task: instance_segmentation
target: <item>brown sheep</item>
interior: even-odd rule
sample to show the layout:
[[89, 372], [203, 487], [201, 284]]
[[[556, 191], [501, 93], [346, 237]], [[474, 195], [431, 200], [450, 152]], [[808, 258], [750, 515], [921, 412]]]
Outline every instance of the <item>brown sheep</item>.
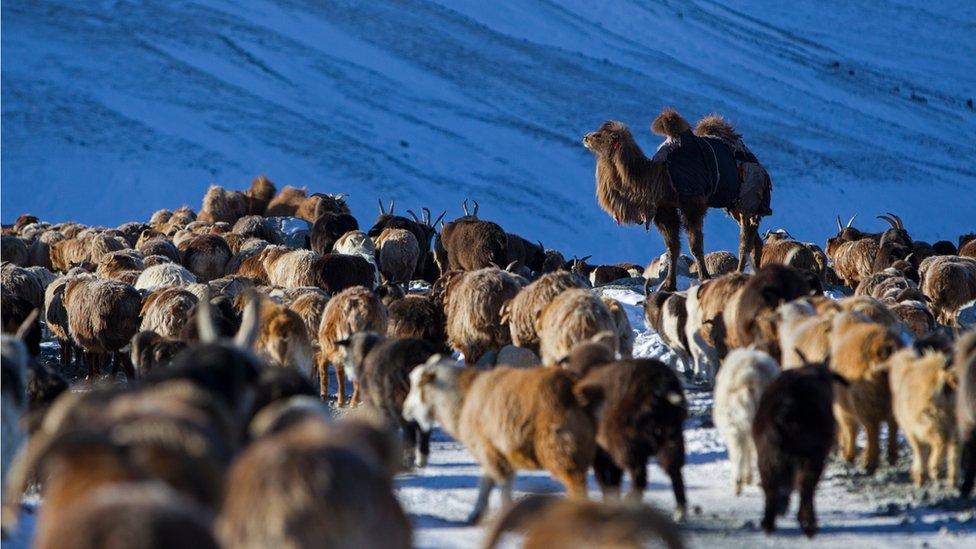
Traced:
[[477, 202], [473, 214], [469, 215], [465, 209], [466, 215], [444, 225], [435, 242], [435, 257], [442, 273], [449, 270], [461, 270], [472, 271], [493, 266], [500, 267], [508, 264], [507, 260], [508, 254], [507, 235], [498, 224], [477, 219]]
[[569, 289], [563, 291], [544, 308], [536, 320], [536, 325], [540, 342], [540, 357], [545, 365], [555, 364], [568, 355], [574, 346], [589, 339], [604, 330], [618, 335], [613, 351], [619, 351], [619, 333], [616, 319], [604, 302], [588, 290], [580, 289]]
[[187, 290], [175, 287], [162, 286], [157, 288], [144, 299], [140, 314], [142, 320], [139, 331], [152, 331], [165, 338], [178, 338], [189, 319], [189, 312], [197, 303], [197, 297]]
[[632, 484], [629, 500], [642, 501], [647, 482], [647, 461], [653, 455], [659, 465], [670, 478], [676, 502], [676, 518], [681, 521], [686, 515], [686, 494], [681, 470], [685, 462], [683, 424], [687, 417], [687, 407], [681, 383], [673, 371], [660, 361], [649, 359], [638, 359], [615, 362], [594, 368], [576, 384], [574, 391], [579, 401], [597, 416], [596, 440], [598, 448], [593, 466], [596, 477], [606, 497], [619, 495], [623, 470], [631, 476]]
[[967, 242], [959, 247], [958, 254], [961, 257], [965, 257], [969, 258], [976, 259], [976, 239], [972, 239]]
[[534, 368], [522, 369], [502, 367], [487, 371], [469, 367], [460, 368], [436, 354], [426, 363], [410, 372], [411, 387], [403, 408], [404, 419], [416, 421], [422, 430], [431, 432], [435, 419], [446, 432], [459, 441], [472, 453], [482, 469], [477, 501], [468, 518], [469, 523], [477, 522], [486, 510], [490, 493], [496, 484], [500, 485], [504, 505], [512, 504], [513, 477], [518, 469], [545, 469], [564, 485], [572, 498], [586, 498], [586, 475], [596, 453], [594, 419], [576, 401], [573, 394], [573, 380], [568, 373], [556, 368]]
[[185, 267], [201, 282], [205, 282], [222, 277], [225, 273], [225, 268], [232, 255], [229, 247], [222, 237], [215, 235], [196, 235], [178, 245], [181, 253], [181, 264]]
[[446, 332], [450, 346], [462, 353], [467, 364], [475, 364], [486, 352], [499, 349], [512, 341], [508, 325], [502, 321], [502, 311], [521, 289], [523, 279], [497, 268], [482, 269], [464, 272], [453, 284], [449, 285], [445, 298]]
[[947, 481], [950, 486], [955, 486], [957, 471], [957, 447], [955, 419], [955, 391], [958, 381], [954, 371], [945, 367], [949, 361], [942, 353], [929, 351], [920, 357], [914, 349], [906, 348], [892, 355], [888, 361], [892, 408], [899, 427], [903, 430], [912, 450], [913, 458], [911, 469], [912, 481], [916, 487], [921, 487], [925, 481], [926, 455], [928, 475], [932, 482], [942, 477], [943, 464], [946, 469]]
[[[713, 251], [705, 254], [704, 261], [709, 274], [713, 277], [719, 276], [734, 272], [738, 269], [739, 260], [735, 255], [727, 251]], [[690, 274], [698, 277], [697, 265], [693, 263], [689, 267]]]
[[[317, 332], [321, 354], [318, 364], [320, 387], [320, 394], [323, 400], [327, 399], [329, 385], [328, 368], [331, 364], [336, 372], [338, 406], [346, 406], [344, 362], [346, 357], [346, 349], [339, 342], [347, 339], [352, 335], [360, 331], [386, 332], [388, 317], [387, 311], [377, 296], [366, 287], [355, 286], [346, 289], [333, 296], [324, 309], [320, 325]], [[354, 403], [358, 393], [358, 382], [354, 387]]]
[[29, 247], [29, 265], [41, 266], [53, 271], [54, 267], [51, 257], [51, 248], [53, 244], [64, 239], [63, 234], [55, 230], [46, 230], [37, 237], [32, 240]]
[[800, 503], [797, 518], [801, 529], [808, 538], [817, 532], [817, 521], [814, 505], [814, 495], [835, 437], [835, 421], [830, 409], [834, 400], [833, 378], [823, 362], [785, 371], [770, 383], [760, 398], [752, 430], [758, 458], [758, 467], [765, 499], [762, 527], [767, 534], [775, 530], [776, 515], [785, 515], [793, 489], [799, 489]]
[[336, 294], [351, 287], [362, 286], [373, 289], [375, 282], [375, 273], [373, 265], [368, 262], [360, 256], [348, 255], [333, 253], [327, 253], [316, 259], [312, 268], [314, 285], [332, 295]]
[[122, 347], [126, 346], [139, 329], [141, 304], [141, 297], [136, 289], [129, 285], [115, 281], [81, 278], [71, 278], [66, 284], [63, 298], [67, 312], [69, 331], [72, 338], [86, 355], [89, 384], [93, 381], [113, 353], [116, 361], [116, 374], [120, 361], [129, 381], [135, 380], [135, 372], [126, 355], [119, 352]]
[[208, 223], [223, 222], [233, 224], [240, 218], [248, 213], [248, 200], [244, 193], [236, 191], [229, 191], [217, 185], [211, 185], [204, 196], [203, 201], [197, 220]]
[[62, 367], [69, 365], [73, 357], [76, 347], [71, 338], [66, 305], [64, 298], [65, 289], [69, 280], [75, 276], [80, 276], [93, 279], [95, 275], [86, 274], [82, 275], [67, 275], [60, 277], [48, 286], [45, 292], [44, 307], [45, 314], [44, 319], [47, 326], [59, 343], [60, 363]]
[[16, 236], [9, 236], [5, 234], [0, 239], [0, 257], [2, 257], [4, 262], [9, 262], [20, 267], [24, 267], [28, 266], [30, 259], [29, 249], [27, 243], [22, 239]]
[[[309, 417], [265, 436], [250, 445], [236, 461], [228, 476], [227, 491], [216, 528], [222, 546], [228, 549], [258, 547], [364, 547], [408, 549], [412, 541], [410, 522], [395, 497], [390, 479], [376, 455], [363, 446], [344, 440], [343, 425], [332, 427], [320, 419]], [[370, 520], [383, 528], [363, 528]], [[253, 512], [259, 508], [263, 510], [258, 517]]]
[[166, 257], [175, 262], [180, 262], [180, 256], [179, 251], [171, 241], [164, 237], [157, 237], [145, 241], [138, 244], [136, 249], [146, 257], [153, 255], [161, 255]]
[[508, 318], [513, 344], [539, 352], [539, 340], [536, 328], [536, 320], [544, 308], [564, 290], [572, 288], [586, 288], [584, 281], [574, 274], [567, 271], [558, 271], [546, 274], [524, 287], [511, 302], [508, 311]]
[[960, 492], [963, 497], [970, 497], [976, 478], [976, 331], [969, 331], [957, 340], [954, 354], [953, 367], [959, 382], [959, 388], [956, 400], [956, 421], [961, 454], [961, 463], [962, 481], [960, 485]]
[[408, 284], [415, 270], [420, 257], [420, 249], [418, 241], [411, 232], [403, 229], [386, 229], [374, 240], [380, 271], [383, 277], [384, 281], [401, 284]]
[[607, 307], [613, 317], [615, 329], [614, 332], [617, 337], [618, 342], [617, 349], [622, 358], [626, 359], [632, 357], [635, 338], [634, 330], [631, 325], [625, 309], [620, 302], [615, 299], [604, 296], [601, 299]]
[[105, 255], [97, 262], [95, 274], [101, 278], [112, 279], [134, 285], [139, 277], [144, 268], [142, 255], [134, 250], [129, 249], [113, 252]]
[[767, 241], [763, 247], [762, 267], [774, 263], [812, 271], [819, 275], [821, 271], [813, 252], [804, 243], [791, 239]]
[[44, 534], [36, 540], [35, 547], [46, 549], [97, 549], [122, 546], [143, 549], [162, 549], [170, 547], [191, 547], [205, 549], [218, 549], [209, 522], [209, 512], [189, 499], [158, 483], [142, 482], [117, 482], [95, 490], [67, 509], [58, 521], [40, 531]]
[[305, 292], [298, 296], [289, 304], [289, 308], [297, 313], [302, 319], [306, 327], [314, 353], [313, 357], [316, 359], [315, 364], [318, 363], [319, 344], [317, 335], [323, 312], [329, 300], [328, 294], [316, 288], [316, 291]]
[[665, 547], [669, 549], [680, 549], [684, 547], [679, 530], [668, 518], [650, 507], [643, 505], [612, 503], [601, 503], [566, 499], [550, 496], [533, 495], [525, 497], [504, 511], [485, 535], [484, 549], [495, 549], [506, 532], [514, 530], [524, 531], [521, 549], [548, 549], [556, 547], [596, 547], [622, 549], [638, 549], [648, 547]]
[[27, 301], [35, 308], [43, 308], [45, 297], [45, 286], [35, 273], [26, 268], [21, 267], [14, 264], [5, 262], [0, 269], [0, 284], [5, 292], [8, 292]]
[[837, 274], [846, 286], [855, 289], [861, 280], [871, 275], [874, 271], [873, 264], [878, 252], [878, 242], [870, 238], [865, 238], [857, 240], [838, 243], [834, 245], [828, 241], [827, 255], [832, 259]]
[[450, 349], [447, 343], [446, 322], [444, 311], [441, 305], [429, 297], [417, 295], [409, 295], [390, 304], [388, 308], [389, 316], [387, 331], [387, 336], [393, 338], [411, 338], [422, 339], [432, 346], [435, 352], [449, 353]]
[[940, 323], [950, 326], [958, 326], [957, 316], [960, 309], [971, 301], [976, 300], [976, 259], [951, 256], [933, 256], [922, 261], [919, 270], [922, 291], [930, 303]]
[[261, 251], [262, 262], [270, 285], [286, 288], [313, 287], [316, 282], [313, 270], [317, 260], [321, 257], [318, 253], [308, 250], [281, 250], [282, 247], [270, 246]]
[[859, 320], [857, 313], [842, 313], [835, 316], [831, 346], [831, 370], [843, 377], [850, 385], [838, 390], [835, 406], [835, 411], [840, 429], [839, 438], [842, 457], [850, 463], [854, 460], [858, 425], [863, 426], [866, 432], [866, 446], [861, 462], [869, 474], [873, 473], [879, 464], [880, 444], [880, 423], [885, 422], [888, 427], [888, 463], [893, 464], [897, 458], [897, 425], [891, 409], [891, 394], [885, 362], [902, 346], [897, 333], [885, 326], [872, 322]]
[[306, 378], [310, 377], [314, 368], [314, 355], [309, 332], [303, 319], [298, 313], [264, 298], [261, 303], [259, 329], [253, 348], [256, 354], [272, 366], [295, 368]]
[[686, 340], [692, 361], [694, 376], [699, 382], [712, 383], [720, 365], [720, 361], [731, 348], [738, 347], [735, 335], [737, 301], [735, 297], [751, 278], [748, 274], [736, 272], [721, 276], [690, 289], [686, 302], [687, 318], [685, 328]]

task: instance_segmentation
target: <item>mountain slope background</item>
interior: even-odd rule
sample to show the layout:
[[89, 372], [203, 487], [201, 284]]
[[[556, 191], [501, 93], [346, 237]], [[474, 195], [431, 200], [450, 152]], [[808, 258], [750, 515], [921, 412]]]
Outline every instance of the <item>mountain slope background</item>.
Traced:
[[[365, 226], [372, 223], [377, 198], [397, 200], [398, 211], [423, 206], [455, 216], [464, 197], [479, 200], [482, 216], [550, 247], [606, 261], [644, 261], [664, 250], [659, 234], [618, 227], [595, 205], [592, 156], [581, 146], [580, 136], [609, 118], [626, 122], [649, 155], [660, 141], [647, 127], [662, 106], [673, 106], [691, 121], [715, 111], [731, 119], [774, 176], [773, 215], [763, 227], [787, 227], [796, 238], [821, 242], [834, 231], [834, 217], [860, 214], [858, 227], [875, 230], [885, 225], [872, 217], [889, 210], [902, 216], [915, 237], [932, 241], [975, 230], [976, 208], [976, 4], [893, 2], [642, 2], [418, 0], [372, 1], [291, 0], [151, 2], [119, 1], [74, 2], [11, 0], [2, 4], [2, 216], [5, 223], [28, 211], [48, 220], [114, 225], [185, 203], [197, 208], [209, 183], [243, 189], [257, 173], [267, 173], [277, 185], [307, 186], [310, 191], [349, 192], [353, 212]], [[737, 227], [721, 211], [713, 210], [706, 221], [706, 249], [736, 249]]]

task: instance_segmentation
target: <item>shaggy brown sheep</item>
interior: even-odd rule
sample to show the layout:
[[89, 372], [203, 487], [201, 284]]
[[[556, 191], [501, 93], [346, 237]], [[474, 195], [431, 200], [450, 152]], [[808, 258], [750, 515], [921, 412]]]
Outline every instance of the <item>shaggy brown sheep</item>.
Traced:
[[85, 352], [88, 369], [88, 382], [92, 382], [114, 353], [116, 374], [120, 362], [130, 382], [135, 379], [135, 373], [128, 356], [119, 352], [122, 347], [126, 346], [138, 330], [140, 322], [141, 297], [136, 289], [122, 282], [84, 278], [71, 278], [66, 283], [63, 299], [66, 308], [70, 335], [77, 345]]
[[586, 288], [584, 281], [574, 274], [567, 271], [556, 271], [542, 276], [522, 289], [511, 302], [508, 308], [508, 320], [513, 344], [530, 349], [535, 352], [539, 352], [539, 340], [536, 328], [536, 320], [544, 308], [564, 290], [572, 288]]
[[388, 307], [389, 316], [387, 331], [387, 336], [394, 338], [411, 338], [422, 339], [432, 346], [435, 352], [446, 353], [451, 352], [447, 343], [446, 322], [445, 314], [442, 306], [434, 300], [428, 297], [419, 295], [410, 295], [395, 301]]
[[[328, 370], [329, 364], [335, 368], [337, 381], [337, 398], [339, 407], [346, 406], [344, 362], [346, 357], [346, 348], [339, 343], [360, 331], [386, 332], [387, 324], [387, 311], [376, 295], [364, 286], [355, 286], [346, 289], [333, 296], [325, 307], [317, 333], [321, 354], [318, 364], [320, 388], [320, 394], [323, 400], [327, 399], [329, 383]], [[354, 403], [358, 393], [358, 383], [354, 383]]]
[[475, 364], [486, 352], [499, 349], [512, 341], [508, 325], [502, 321], [502, 310], [515, 297], [522, 287], [523, 279], [497, 268], [485, 268], [464, 272], [453, 284], [449, 284], [445, 295], [444, 308], [446, 319], [446, 331], [450, 346], [463, 354], [467, 364]]
[[205, 282], [222, 277], [225, 273], [226, 264], [230, 261], [232, 253], [226, 242], [222, 237], [215, 235], [196, 235], [181, 243], [178, 247], [181, 253], [181, 264], [185, 267], [201, 282]]

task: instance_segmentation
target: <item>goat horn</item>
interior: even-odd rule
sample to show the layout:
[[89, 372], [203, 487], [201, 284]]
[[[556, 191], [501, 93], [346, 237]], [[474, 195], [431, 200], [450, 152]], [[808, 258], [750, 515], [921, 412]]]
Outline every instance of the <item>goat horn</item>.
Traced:
[[581, 258], [578, 260], [581, 262], [585, 262], [592, 257], [592, 255], [588, 255]]
[[392, 216], [394, 214], [395, 206], [395, 199], [391, 199], [390, 208], [389, 207], [389, 212]]
[[767, 240], [771, 233], [771, 229], [767, 229], [763, 235], [763, 240]]
[[428, 225], [430, 225], [431, 213], [428, 207], [422, 207], [423, 218], [423, 222]]
[[838, 232], [842, 232], [844, 228], [843, 227], [841, 219], [839, 215], [836, 215], [836, 220]]
[[35, 308], [31, 312], [20, 325], [16, 331], [16, 337], [20, 340], [24, 340], [36, 321], [40, 313], [39, 309]]
[[539, 247], [543, 252], [544, 253], [546, 249], [541, 240], [537, 240], [537, 245], [538, 243]]
[[897, 224], [897, 228], [903, 230], [904, 226], [903, 222], [900, 217], [890, 212], [885, 212], [894, 219]]
[[467, 203], [468, 202], [467, 199], [465, 199], [462, 204], [462, 208], [465, 215], [466, 216], [470, 215], [468, 210]]
[[444, 210], [433, 224], [429, 224], [432, 226], [436, 226], [440, 222], [442, 227], [443, 225], [442, 220], [443, 218], [446, 214], [446, 210]]
[[410, 209], [408, 209], [407, 212], [413, 219], [413, 220], [418, 223], [422, 222], [420, 220], [414, 212]]
[[210, 302], [210, 292], [208, 288], [198, 302], [196, 317], [197, 327], [199, 339], [201, 343], [215, 343], [219, 338], [217, 331], [212, 318]]
[[852, 225], [858, 214], [854, 214], [847, 223], [846, 227], [848, 228], [852, 227]]
[[343, 201], [346, 196], [347, 198], [348, 194], [346, 193], [339, 193], [335, 195], [333, 195], [333, 198], [337, 201]]
[[378, 199], [379, 210], [381, 215], [385, 215], [387, 212], [385, 211], [383, 203], [381, 199]]
[[892, 228], [896, 229], [898, 228], [897, 224], [894, 219], [886, 215], [880, 215], [876, 217], [887, 222]]
[[477, 217], [479, 210], [479, 205], [477, 201], [476, 200], [472, 200], [474, 207], [474, 212], [473, 214], [476, 218]]
[[259, 317], [261, 301], [260, 296], [253, 290], [248, 292], [248, 301], [243, 313], [241, 325], [234, 339], [234, 343], [241, 349], [250, 350], [258, 334], [259, 324]]
[[511, 272], [515, 272], [513, 270], [518, 263], [518, 260], [510, 262], [507, 266], [506, 265], [505, 271]]

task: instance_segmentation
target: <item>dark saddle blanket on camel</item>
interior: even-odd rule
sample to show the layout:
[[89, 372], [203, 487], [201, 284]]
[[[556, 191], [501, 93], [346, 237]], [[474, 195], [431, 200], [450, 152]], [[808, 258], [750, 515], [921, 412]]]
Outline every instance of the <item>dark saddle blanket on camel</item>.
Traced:
[[687, 196], [706, 196], [708, 207], [740, 210], [760, 215], [769, 215], [769, 185], [762, 183], [756, 184], [757, 175], [744, 173], [754, 169], [763, 170], [761, 175], [768, 183], [768, 176], [755, 157], [748, 150], [735, 151], [732, 146], [720, 138], [696, 136], [689, 130], [665, 142], [654, 155], [654, 160], [666, 162], [672, 183], [679, 194]]

